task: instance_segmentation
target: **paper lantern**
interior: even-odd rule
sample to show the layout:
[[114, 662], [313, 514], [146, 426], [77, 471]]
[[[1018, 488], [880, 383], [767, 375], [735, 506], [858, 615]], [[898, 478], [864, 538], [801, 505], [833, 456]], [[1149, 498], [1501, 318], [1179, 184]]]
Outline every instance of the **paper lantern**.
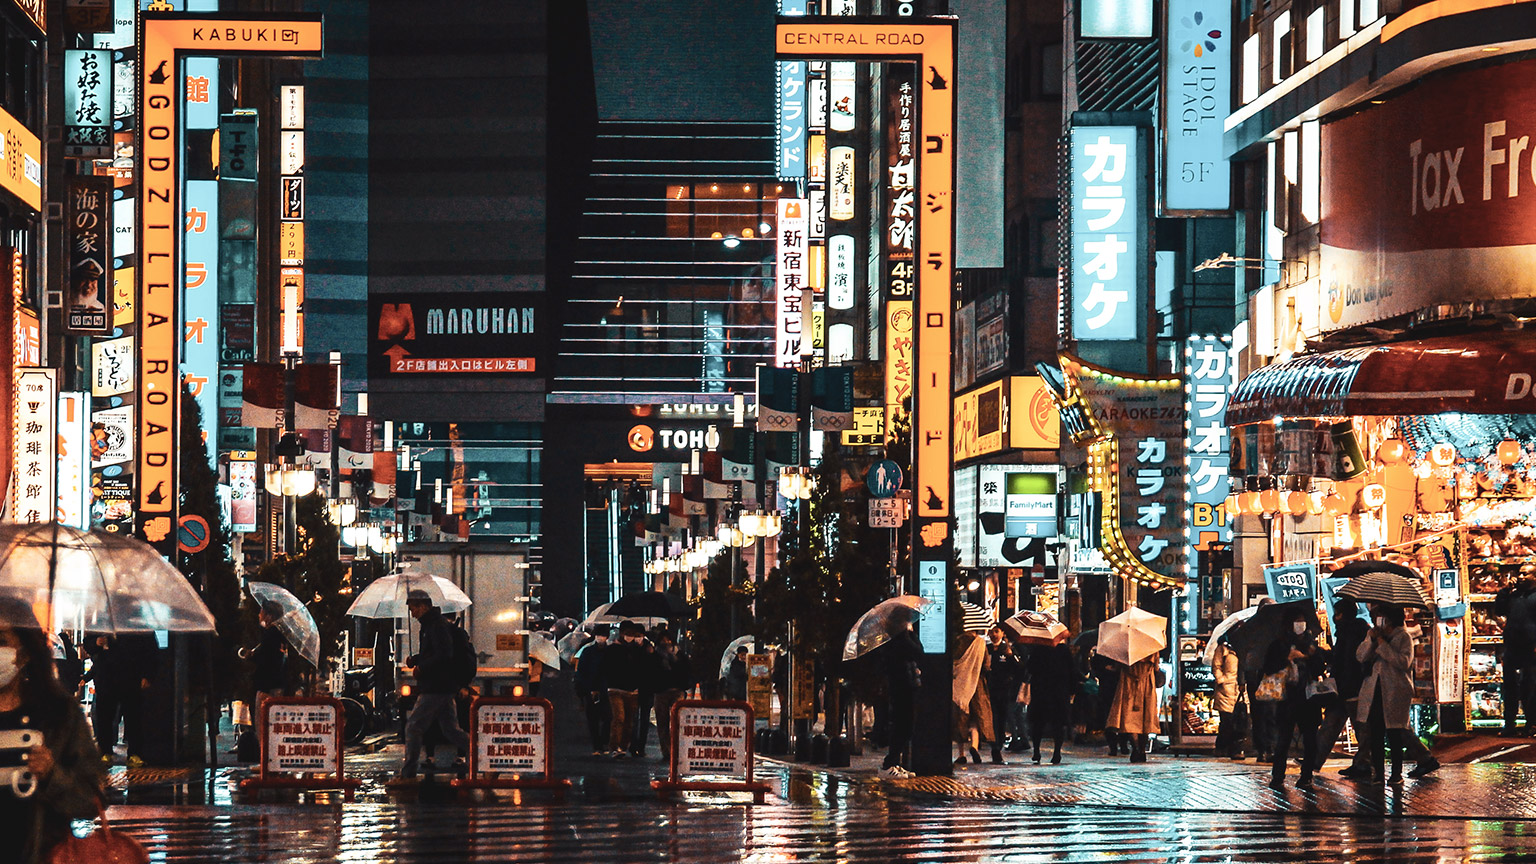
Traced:
[[1377, 484], [1367, 484], [1360, 493], [1361, 504], [1370, 509], [1377, 509], [1384, 505], [1387, 495], [1384, 486]]
[[1333, 515], [1339, 515], [1348, 512], [1349, 508], [1345, 499], [1336, 491], [1330, 493], [1323, 498], [1323, 506], [1326, 511]]
[[1280, 499], [1279, 492], [1274, 489], [1269, 489], [1258, 493], [1258, 497], [1260, 508], [1260, 512], [1271, 513], [1278, 512], [1280, 505]]
[[1242, 495], [1242, 512], [1249, 514], [1258, 514], [1263, 512], [1263, 510], [1259, 492], [1247, 492]]
[[1406, 455], [1406, 446], [1402, 440], [1394, 438], [1385, 440], [1377, 449], [1376, 458], [1384, 464], [1396, 464], [1402, 462]]
[[1224, 503], [1224, 506], [1229, 519], [1242, 513], [1241, 504], [1241, 494], [1235, 492], [1228, 495]]
[[1497, 453], [1500, 462], [1506, 466], [1516, 464], [1521, 458], [1522, 454], [1519, 442], [1513, 439], [1505, 439], [1498, 444]]
[[1437, 466], [1444, 467], [1454, 464], [1457, 454], [1455, 446], [1449, 443], [1437, 443], [1430, 449], [1430, 461]]
[[1312, 492], [1308, 494], [1307, 508], [1307, 512], [1312, 515], [1319, 515], [1325, 512], [1325, 495], [1321, 492]]
[[1284, 511], [1291, 514], [1300, 515], [1306, 513], [1308, 504], [1308, 493], [1301, 491], [1292, 491], [1284, 496]]

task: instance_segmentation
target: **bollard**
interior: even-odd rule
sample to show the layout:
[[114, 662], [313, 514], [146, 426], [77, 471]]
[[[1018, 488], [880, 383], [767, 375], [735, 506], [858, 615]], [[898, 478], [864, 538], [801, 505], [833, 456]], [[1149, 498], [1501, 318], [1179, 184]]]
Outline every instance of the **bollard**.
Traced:
[[828, 761], [829, 745], [829, 737], [821, 732], [810, 738], [810, 748], [809, 761], [813, 764], [826, 765]]
[[847, 767], [851, 764], [849, 739], [845, 736], [839, 736], [830, 741], [828, 749], [826, 763], [827, 767], [836, 768]]

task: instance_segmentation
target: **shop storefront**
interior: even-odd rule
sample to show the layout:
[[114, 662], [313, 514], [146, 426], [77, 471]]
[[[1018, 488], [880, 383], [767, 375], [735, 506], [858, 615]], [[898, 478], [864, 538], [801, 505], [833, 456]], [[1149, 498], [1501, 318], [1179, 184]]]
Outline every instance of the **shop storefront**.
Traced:
[[1409, 615], [1418, 642], [1415, 675], [1421, 705], [1438, 705], [1443, 729], [1502, 724], [1502, 621], [1494, 606], [1499, 595], [1536, 576], [1536, 401], [1529, 390], [1536, 363], [1536, 341], [1520, 331], [1493, 330], [1313, 354], [1260, 369], [1238, 384], [1226, 417], [1233, 428], [1233, 494], [1226, 505], [1232, 512], [1263, 524], [1270, 562], [1315, 563], [1322, 583], [1312, 595], [1325, 601], [1332, 595], [1327, 573], [1343, 563], [1364, 558], [1397, 562], [1417, 571], [1434, 608]]

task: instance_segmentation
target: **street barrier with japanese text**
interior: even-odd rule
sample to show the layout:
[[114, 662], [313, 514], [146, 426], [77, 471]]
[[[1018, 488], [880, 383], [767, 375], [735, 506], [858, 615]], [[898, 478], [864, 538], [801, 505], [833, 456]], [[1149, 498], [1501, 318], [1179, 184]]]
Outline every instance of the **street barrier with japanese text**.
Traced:
[[337, 699], [326, 697], [274, 697], [261, 702], [258, 719], [261, 754], [260, 775], [241, 781], [241, 789], [287, 788], [292, 789], [342, 789], [348, 801], [361, 781], [345, 776], [343, 762], [344, 755], [342, 738], [344, 710]]
[[454, 786], [463, 790], [497, 788], [547, 788], [562, 798], [570, 780], [551, 776], [551, 728], [554, 708], [549, 700], [533, 697], [481, 697], [474, 700], [470, 710], [471, 763], [469, 777], [452, 782]]
[[721, 791], [750, 792], [755, 803], [763, 803], [769, 785], [753, 780], [753, 709], [746, 701], [684, 699], [674, 703], [671, 711], [670, 774], [668, 779], [651, 782], [660, 797], [667, 798], [680, 791]]

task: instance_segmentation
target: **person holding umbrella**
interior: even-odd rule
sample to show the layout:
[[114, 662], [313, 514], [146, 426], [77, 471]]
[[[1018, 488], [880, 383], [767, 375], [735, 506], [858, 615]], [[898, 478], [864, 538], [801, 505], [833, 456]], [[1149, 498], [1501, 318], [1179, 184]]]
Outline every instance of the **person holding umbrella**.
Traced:
[[1214, 750], [1216, 757], [1242, 758], [1243, 748], [1241, 722], [1238, 713], [1241, 685], [1239, 657], [1224, 634], [1218, 638], [1212, 664], [1214, 683], [1213, 702], [1219, 716], [1219, 723]]
[[993, 736], [991, 752], [992, 764], [1004, 764], [1002, 753], [1010, 712], [1015, 702], [1022, 678], [1022, 667], [1002, 628], [999, 624], [990, 629], [987, 649], [989, 653], [988, 690], [991, 702]]
[[1028, 707], [1028, 724], [1033, 746], [1032, 762], [1041, 763], [1041, 740], [1048, 735], [1053, 739], [1054, 749], [1050, 764], [1061, 764], [1061, 745], [1065, 738], [1075, 674], [1070, 648], [1062, 641], [1054, 645], [1035, 645], [1030, 648], [1026, 665], [1030, 689], [1030, 701]]
[[442, 734], [461, 753], [468, 755], [471, 744], [469, 737], [459, 725], [455, 695], [464, 683], [455, 667], [456, 625], [446, 619], [425, 590], [411, 589], [407, 596], [407, 606], [410, 616], [417, 620], [420, 630], [420, 647], [418, 653], [407, 659], [406, 666], [413, 668], [418, 688], [417, 699], [405, 723], [406, 752], [399, 779], [410, 781], [415, 779], [424, 736], [428, 728], [436, 724]]
[[[1347, 719], [1357, 713], [1364, 672], [1362, 665], [1355, 654], [1368, 637], [1370, 626], [1358, 615], [1359, 605], [1353, 598], [1341, 597], [1334, 603], [1332, 672], [1338, 689], [1338, 698], [1325, 708], [1323, 722], [1319, 730], [1313, 769], [1318, 770], [1332, 751]], [[1341, 776], [1348, 778], [1368, 778], [1371, 770], [1369, 756], [1364, 748], [1358, 748], [1350, 766], [1340, 771]]]
[[[1132, 664], [1121, 671], [1106, 722], [1106, 729], [1114, 729], [1124, 739], [1128, 739], [1131, 747], [1129, 759], [1131, 763], [1146, 763], [1147, 736], [1159, 731], [1159, 724], [1156, 689], [1157, 655], [1153, 654]], [[1032, 685], [1032, 703], [1035, 698]]]
[[1372, 614], [1374, 625], [1356, 651], [1357, 659], [1368, 671], [1362, 685], [1356, 717], [1368, 729], [1368, 742], [1362, 749], [1369, 749], [1372, 768], [1371, 780], [1380, 782], [1384, 774], [1383, 736], [1391, 748], [1392, 771], [1388, 783], [1402, 783], [1401, 763], [1405, 736], [1409, 727], [1410, 706], [1414, 688], [1412, 676], [1414, 650], [1412, 638], [1403, 627], [1404, 617], [1402, 608], [1382, 603], [1374, 605]]
[[257, 694], [257, 709], [268, 698], [285, 696], [286, 682], [287, 642], [275, 623], [284, 615], [281, 605], [272, 599], [261, 603], [258, 620], [261, 629], [259, 644], [253, 649], [241, 652], [243, 656], [254, 660], [253, 684]]
[[1303, 743], [1301, 775], [1296, 787], [1306, 790], [1312, 790], [1320, 704], [1308, 698], [1308, 685], [1322, 677], [1325, 671], [1326, 653], [1319, 645], [1299, 605], [1285, 612], [1285, 629], [1269, 648], [1260, 671], [1263, 676], [1284, 675], [1284, 696], [1276, 702], [1276, 731], [1272, 756], [1271, 789], [1283, 789], [1286, 766], [1293, 730], [1299, 730]]
[[922, 647], [908, 620], [883, 646], [888, 685], [890, 729], [887, 755], [883, 760], [882, 773], [886, 778], [896, 779], [914, 776], [905, 764], [909, 759], [914, 720], [916, 691], [922, 686], [921, 673], [918, 663], [922, 653]]

